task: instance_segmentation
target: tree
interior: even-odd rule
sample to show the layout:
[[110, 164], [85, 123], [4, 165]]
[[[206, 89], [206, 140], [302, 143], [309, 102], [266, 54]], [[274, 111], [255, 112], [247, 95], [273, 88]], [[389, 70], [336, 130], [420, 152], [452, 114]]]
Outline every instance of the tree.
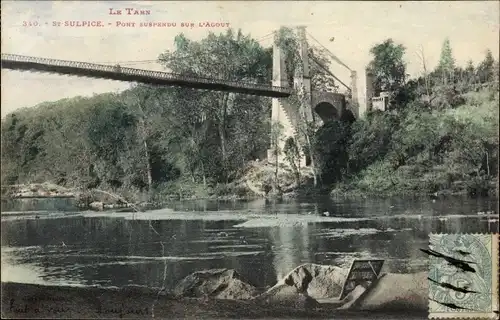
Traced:
[[469, 85], [474, 84], [475, 80], [475, 68], [472, 60], [469, 59], [467, 62], [466, 67], [464, 71], [465, 75], [465, 82]]
[[151, 114], [150, 106], [155, 105], [150, 99], [154, 99], [158, 91], [151, 87], [140, 85], [129, 91], [126, 94], [122, 95], [124, 102], [130, 104], [132, 109], [136, 111], [138, 141], [141, 146], [142, 144], [144, 155], [143, 159], [145, 166], [148, 194], [151, 199], [153, 188], [153, 179], [150, 152], [150, 147], [148, 144], [148, 137], [150, 134], [150, 127], [148, 113]]
[[399, 118], [391, 113], [386, 113], [376, 110], [366, 115], [366, 119], [360, 119], [354, 123], [351, 130], [352, 134], [350, 140], [348, 148], [349, 160], [349, 167], [352, 173], [358, 172], [369, 166], [384, 157], [390, 151], [392, 135], [399, 128]]
[[90, 117], [89, 125], [86, 133], [92, 150], [96, 158], [94, 163], [96, 173], [99, 179], [104, 185], [113, 189], [124, 187], [134, 187], [142, 189], [148, 186], [144, 180], [145, 174], [145, 167], [136, 161], [139, 148], [136, 129], [138, 121], [135, 110], [115, 97], [115, 99], [108, 101], [100, 101], [94, 105], [93, 113]]
[[375, 95], [378, 95], [382, 91], [387, 91], [394, 97], [396, 96], [398, 91], [403, 87], [406, 81], [406, 64], [403, 58], [406, 50], [403, 45], [394, 43], [393, 39], [388, 39], [383, 42], [371, 48], [370, 53], [374, 56], [368, 66], [374, 74], [374, 87]]
[[499, 87], [500, 75], [500, 65], [498, 59], [495, 63], [494, 70], [493, 78], [494, 86], [495, 84], [497, 91]]
[[295, 175], [297, 185], [300, 185], [300, 150], [298, 146], [293, 137], [289, 137], [285, 142], [284, 149], [283, 151], [287, 160], [291, 167]]
[[272, 188], [275, 193], [278, 193], [280, 189], [278, 177], [279, 171], [279, 156], [281, 155], [282, 151], [280, 147], [280, 142], [283, 136], [283, 126], [278, 122], [271, 122], [271, 150], [274, 160], [275, 170], [275, 174]]
[[443, 43], [440, 58], [437, 69], [441, 74], [443, 84], [447, 84], [451, 81], [453, 81], [453, 75], [455, 67], [455, 62], [452, 51], [449, 39], [447, 37]]
[[326, 92], [338, 92], [339, 88], [334, 77], [327, 71], [331, 65], [331, 61], [328, 57], [325, 49], [310, 46], [309, 49], [310, 72], [311, 80], [311, 84], [312, 90]]
[[478, 72], [479, 81], [482, 83], [492, 82], [494, 80], [495, 66], [495, 61], [492, 54], [491, 50], [487, 50], [485, 56], [484, 60], [479, 64], [477, 72]]
[[430, 98], [430, 94], [431, 94], [430, 88], [429, 73], [427, 67], [427, 63], [425, 55], [423, 46], [421, 45], [419, 50], [420, 51], [416, 53], [421, 61], [423, 71], [423, 75], [425, 92], [428, 98]]
[[[174, 52], [166, 52], [160, 55], [159, 61], [169, 69], [176, 73], [204, 78], [215, 78], [239, 82], [262, 83], [269, 83], [271, 79], [271, 72], [272, 58], [269, 51], [261, 47], [262, 46], [248, 35], [243, 35], [241, 31], [235, 32], [229, 28], [226, 33], [216, 34], [210, 33], [208, 37], [198, 42], [191, 41], [182, 34], [178, 35], [175, 40], [176, 48]], [[249, 104], [240, 104], [244, 97], [227, 92], [207, 92], [203, 94], [204, 104], [197, 107], [197, 118], [201, 117], [206, 120], [213, 122], [217, 129], [221, 156], [220, 172], [226, 176], [222, 178], [227, 183], [231, 170], [231, 145], [234, 141], [230, 134], [231, 122], [235, 115], [247, 112], [244, 108]], [[254, 107], [262, 109], [262, 105], [268, 99], [260, 98], [253, 98]], [[253, 123], [258, 126], [262, 123]]]
[[340, 181], [347, 172], [349, 155], [348, 157], [348, 142], [350, 138], [350, 124], [343, 121], [332, 121], [324, 124], [316, 133], [314, 147], [318, 160], [318, 166], [320, 170], [323, 183], [331, 184]]

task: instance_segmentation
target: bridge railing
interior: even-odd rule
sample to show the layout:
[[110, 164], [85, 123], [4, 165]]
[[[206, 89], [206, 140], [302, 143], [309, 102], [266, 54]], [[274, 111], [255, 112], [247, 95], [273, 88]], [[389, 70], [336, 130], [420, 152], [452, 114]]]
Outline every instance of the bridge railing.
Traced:
[[270, 90], [285, 93], [291, 93], [290, 89], [285, 87], [237, 82], [220, 79], [188, 76], [180, 74], [158, 71], [139, 69], [127, 67], [119, 67], [116, 65], [107, 65], [85, 62], [84, 62], [36, 57], [12, 54], [1, 54], [2, 61], [8, 61], [30, 63], [35, 63], [55, 66], [77, 68], [98, 71], [127, 74], [131, 75], [148, 77], [160, 79], [177, 80], [181, 80], [206, 83], [227, 85], [233, 87], [262, 90]]

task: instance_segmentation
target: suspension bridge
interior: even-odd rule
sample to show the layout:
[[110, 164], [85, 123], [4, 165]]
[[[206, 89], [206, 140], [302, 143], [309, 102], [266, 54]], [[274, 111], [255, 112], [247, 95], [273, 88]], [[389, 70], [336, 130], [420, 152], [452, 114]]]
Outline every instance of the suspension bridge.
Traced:
[[[66, 75], [140, 83], [158, 86], [175, 86], [206, 90], [219, 91], [269, 97], [273, 98], [272, 115], [273, 120], [281, 123], [285, 128], [285, 136], [296, 136], [300, 135], [297, 129], [301, 120], [326, 122], [331, 119], [343, 119], [347, 113], [352, 118], [358, 116], [357, 104], [356, 79], [356, 72], [351, 69], [342, 61], [317, 40], [305, 31], [305, 27], [297, 27], [300, 46], [300, 54], [303, 64], [301, 73], [295, 76], [293, 85], [295, 89], [304, 88], [309, 99], [302, 111], [297, 110], [284, 99], [293, 95], [293, 89], [288, 81], [284, 55], [275, 43], [273, 47], [273, 77], [272, 84], [263, 84], [229, 80], [210, 77], [195, 76], [127, 67], [117, 64], [113, 65], [79, 61], [64, 60], [12, 54], [1, 54], [1, 68], [22, 71], [52, 73]], [[335, 79], [337, 83], [345, 87], [351, 95], [351, 108], [347, 108], [345, 95], [335, 92], [322, 92], [314, 91], [311, 84], [310, 63], [315, 63], [321, 70]], [[310, 54], [306, 34], [328, 52], [330, 59], [351, 71], [351, 85], [347, 85]], [[276, 36], [276, 31], [256, 41], [258, 42], [270, 35]], [[307, 119], [302, 119], [304, 114]]]
[[[159, 86], [175, 86], [206, 90], [221, 91], [269, 97], [274, 98], [282, 98], [290, 96], [293, 93], [290, 87], [275, 86], [266, 84], [251, 83], [239, 81], [231, 81], [209, 77], [191, 76], [169, 72], [148, 70], [115, 65], [103, 64], [81, 61], [65, 60], [3, 53], [1, 56], [1, 69], [7, 69], [34, 72], [40, 72], [100, 79], [106, 79], [119, 81], [140, 83]], [[322, 65], [313, 57], [308, 57], [321, 68], [325, 72], [331, 76], [340, 84], [344, 86], [347, 90], [351, 90], [351, 87], [347, 85], [336, 76], [327, 68]], [[330, 52], [332, 59], [349, 69], [343, 62]], [[258, 42], [275, 33], [274, 32], [261, 38]], [[159, 62], [156, 60], [144, 60], [141, 62]], [[324, 48], [327, 48], [314, 38], [312, 38]], [[141, 61], [131, 61], [136, 63]]]
[[64, 60], [9, 54], [1, 54], [1, 64], [2, 69], [24, 70], [25, 71], [54, 73], [66, 75], [73, 75], [83, 77], [97, 78], [164, 86], [176, 86], [218, 91], [226, 91], [245, 94], [278, 98], [290, 96], [291, 92], [290, 88], [239, 82], [208, 78], [195, 77], [166, 72], [147, 70], [127, 67], [115, 66], [85, 62]]

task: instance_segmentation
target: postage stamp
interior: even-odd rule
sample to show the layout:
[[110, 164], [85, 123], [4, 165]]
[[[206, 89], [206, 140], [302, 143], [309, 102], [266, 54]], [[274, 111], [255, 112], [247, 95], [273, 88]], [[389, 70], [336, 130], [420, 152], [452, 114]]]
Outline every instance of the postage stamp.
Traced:
[[429, 250], [422, 250], [429, 255], [429, 272], [428, 276], [429, 290], [429, 319], [447, 319], [452, 318], [479, 319], [498, 319], [498, 242], [499, 238], [498, 234], [430, 234], [430, 243]]

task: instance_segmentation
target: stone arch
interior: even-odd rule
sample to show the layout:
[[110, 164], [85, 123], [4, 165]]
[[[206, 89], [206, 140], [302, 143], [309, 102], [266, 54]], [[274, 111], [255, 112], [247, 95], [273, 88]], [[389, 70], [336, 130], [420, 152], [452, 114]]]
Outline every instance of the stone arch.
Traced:
[[314, 108], [315, 113], [319, 116], [324, 123], [334, 120], [339, 119], [339, 113], [332, 103], [331, 103], [327, 101], [322, 101], [315, 105]]
[[327, 122], [333, 120], [340, 120], [346, 108], [346, 100], [345, 95], [338, 93], [331, 92], [313, 91], [312, 94], [312, 104], [313, 110], [319, 117], [323, 122]]

